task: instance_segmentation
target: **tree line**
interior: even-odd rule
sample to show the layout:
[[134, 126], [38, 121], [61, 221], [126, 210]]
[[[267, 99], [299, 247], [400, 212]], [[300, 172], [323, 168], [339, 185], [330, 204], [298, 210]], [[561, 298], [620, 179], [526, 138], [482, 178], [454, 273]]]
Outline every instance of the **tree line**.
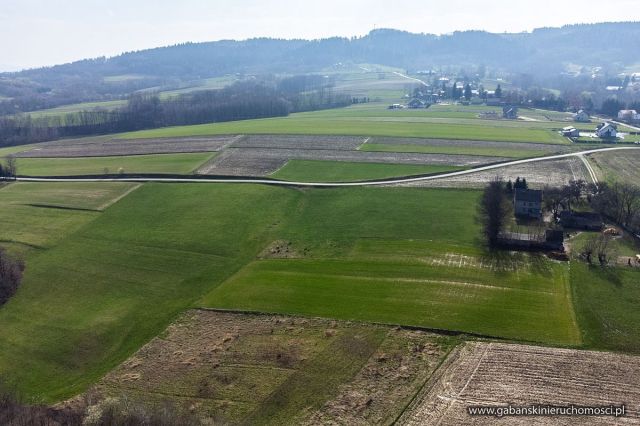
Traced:
[[8, 255], [8, 253], [4, 249], [0, 247], [0, 307], [5, 303], [16, 293], [22, 279], [22, 275], [25, 267], [23, 262], [15, 259]]
[[123, 132], [169, 126], [209, 123], [282, 116], [295, 112], [306, 111], [347, 106], [352, 102], [351, 96], [334, 93], [330, 86], [320, 83], [303, 85], [305, 91], [299, 91], [301, 87], [268, 84], [264, 82], [239, 82], [222, 89], [194, 92], [163, 100], [156, 94], [136, 93], [129, 98], [126, 106], [112, 110], [100, 109], [89, 110], [52, 117], [32, 117], [28, 115], [9, 117], [0, 117], [0, 146], [7, 146], [51, 140], [59, 138]]

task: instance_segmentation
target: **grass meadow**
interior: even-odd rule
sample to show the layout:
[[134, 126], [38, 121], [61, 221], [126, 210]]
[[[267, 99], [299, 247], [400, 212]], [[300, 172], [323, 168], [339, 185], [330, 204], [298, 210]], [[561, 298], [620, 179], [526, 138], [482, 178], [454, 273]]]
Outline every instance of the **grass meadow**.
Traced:
[[379, 163], [346, 162], [306, 160], [289, 160], [286, 165], [270, 176], [281, 180], [302, 181], [329, 182], [357, 181], [417, 175], [441, 173], [451, 171], [461, 170], [463, 168], [444, 165], [410, 165]]
[[20, 176], [61, 176], [84, 175], [100, 175], [106, 172], [112, 174], [121, 173], [163, 173], [188, 174], [194, 171], [203, 163], [212, 158], [216, 153], [188, 153], [100, 157], [54, 158], [18, 158], [17, 163]]
[[[17, 295], [0, 310], [0, 370], [7, 373], [5, 378], [26, 396], [53, 402], [82, 391], [156, 335], [188, 307], [201, 306], [281, 312], [450, 329], [554, 344], [573, 345], [580, 343], [567, 294], [566, 267], [540, 259], [522, 259], [522, 267], [510, 272], [508, 266], [494, 268], [477, 247], [478, 229], [472, 209], [478, 199], [477, 191], [394, 188], [322, 190], [301, 190], [252, 185], [145, 184], [103, 212], [40, 208], [34, 211], [61, 212], [60, 222], [73, 224], [54, 240], [40, 243], [47, 249], [28, 252], [26, 277]], [[45, 203], [44, 196], [59, 200], [56, 204], [93, 209], [104, 205], [102, 200], [75, 204], [71, 201], [82, 192], [61, 193], [63, 184], [13, 184], [0, 190], [0, 195], [19, 197], [18, 205]], [[37, 227], [45, 221], [29, 214], [29, 218], [11, 222], [3, 230], [3, 237], [31, 228], [36, 236], [50, 233]], [[260, 254], [276, 240], [290, 240], [298, 258], [284, 259], [265, 258]], [[468, 257], [468, 266], [458, 264]]]
[[345, 108], [294, 114], [285, 117], [162, 128], [123, 134], [119, 137], [129, 139], [163, 137], [200, 136], [227, 134], [309, 134], [373, 136], [420, 137], [425, 138], [526, 142], [557, 144], [569, 144], [568, 140], [558, 134], [557, 129], [564, 127], [558, 122], [531, 122], [500, 120], [485, 120], [477, 118], [477, 114], [488, 107], [434, 106], [425, 110], [387, 110], [384, 104], [376, 103], [352, 106]]

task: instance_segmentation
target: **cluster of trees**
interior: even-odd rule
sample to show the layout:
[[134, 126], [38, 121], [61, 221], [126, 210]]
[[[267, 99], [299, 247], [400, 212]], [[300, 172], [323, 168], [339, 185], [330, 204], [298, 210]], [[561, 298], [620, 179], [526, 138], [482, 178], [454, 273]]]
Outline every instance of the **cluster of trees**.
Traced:
[[635, 232], [640, 231], [640, 187], [629, 183], [615, 181], [611, 183], [604, 182], [597, 184], [588, 184], [583, 180], [573, 180], [561, 187], [546, 187], [543, 192], [545, 209], [553, 214], [556, 220], [563, 209], [571, 211], [573, 207], [585, 202], [590, 208], [612, 221]]
[[326, 84], [312, 86], [308, 84], [297, 87], [292, 83], [281, 87], [261, 82], [239, 82], [222, 89], [190, 93], [166, 100], [161, 100], [157, 94], [135, 94], [130, 97], [126, 106], [113, 110], [100, 109], [67, 114], [60, 116], [33, 118], [29, 116], [8, 117], [0, 118], [0, 145], [13, 145], [51, 140], [58, 138], [122, 132], [168, 126], [208, 123], [281, 116], [285, 116], [292, 112], [296, 112], [338, 107], [350, 105], [352, 101], [351, 96], [334, 93]]
[[589, 264], [593, 264], [595, 259], [597, 259], [599, 266], [606, 266], [617, 259], [617, 255], [616, 251], [611, 243], [611, 236], [601, 233], [596, 233], [588, 237], [579, 253]]
[[184, 406], [180, 406], [167, 399], [153, 405], [125, 397], [117, 398], [107, 398], [97, 401], [91, 394], [75, 401], [72, 406], [64, 407], [50, 407], [43, 405], [30, 405], [19, 400], [0, 383], [0, 424], [14, 426], [112, 426], [116, 425], [135, 426], [198, 426], [221, 423], [226, 424], [225, 419], [213, 418], [202, 418]]
[[24, 263], [9, 256], [7, 252], [4, 249], [0, 248], [0, 306], [7, 302], [16, 292], [21, 282], [24, 269]]
[[13, 178], [17, 176], [17, 165], [15, 157], [9, 155], [6, 159], [4, 164], [0, 163], [0, 178]]
[[596, 211], [620, 225], [636, 233], [640, 233], [640, 187], [624, 182], [614, 182], [612, 183], [601, 183], [597, 187], [589, 186], [590, 192], [588, 195], [592, 208]]

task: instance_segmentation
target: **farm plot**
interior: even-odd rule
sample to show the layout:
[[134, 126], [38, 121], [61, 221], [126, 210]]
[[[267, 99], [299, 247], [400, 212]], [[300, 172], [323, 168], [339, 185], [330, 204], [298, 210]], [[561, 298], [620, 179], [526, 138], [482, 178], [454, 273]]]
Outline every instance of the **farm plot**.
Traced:
[[198, 170], [199, 174], [256, 176], [262, 176], [273, 173], [284, 165], [290, 160], [313, 160], [376, 163], [416, 165], [444, 165], [458, 167], [464, 167], [485, 164], [502, 160], [504, 158], [492, 157], [431, 154], [409, 153], [395, 153], [348, 151], [321, 149], [251, 149], [229, 148]]
[[[51, 247], [27, 258], [27, 266], [20, 290], [0, 311], [0, 367], [4, 381], [26, 396], [48, 402], [71, 396], [85, 389], [159, 333], [181, 312], [252, 259], [269, 242], [299, 195], [298, 191], [253, 185], [200, 185], [146, 184], [101, 213], [81, 211], [79, 220], [68, 220], [76, 210], [42, 208], [14, 211], [2, 225], [2, 235], [28, 233], [34, 236], [25, 242]], [[63, 183], [58, 188], [67, 189], [111, 187], [105, 183], [82, 184]], [[55, 184], [32, 184], [55, 199]], [[91, 203], [77, 206], [95, 208], [107, 201], [93, 199]], [[0, 190], [0, 197], [13, 190], [14, 184]], [[33, 217], [32, 211], [43, 212], [38, 217]]]
[[411, 176], [440, 173], [450, 171], [460, 170], [462, 168], [443, 165], [417, 165], [374, 163], [363, 163], [334, 161], [290, 160], [281, 168], [270, 176], [282, 180], [320, 182], [334, 182], [357, 181], [388, 178], [403, 176]]
[[191, 173], [216, 153], [192, 153], [122, 156], [100, 157], [43, 158], [17, 158], [18, 173], [22, 176], [58, 176], [91, 175], [126, 173], [167, 173], [186, 174]]
[[351, 150], [355, 150], [367, 139], [363, 137], [337, 136], [291, 135], [248, 135], [236, 140], [231, 146], [236, 148], [289, 149], [308, 149]]
[[380, 136], [493, 141], [560, 144], [569, 145], [567, 139], [560, 136], [551, 124], [508, 121], [493, 121], [470, 118], [461, 118], [454, 113], [450, 118], [432, 117], [431, 111], [404, 111], [400, 112], [388, 111], [382, 103], [376, 105], [356, 106], [335, 110], [293, 114], [287, 117], [250, 120], [189, 126], [181, 126], [121, 134], [120, 138], [131, 139], [167, 137], [225, 135], [232, 134], [280, 134], [366, 136]]
[[108, 137], [88, 138], [76, 139], [42, 143], [30, 146], [21, 152], [14, 153], [15, 157], [34, 158], [85, 157], [118, 156], [149, 154], [187, 153], [220, 151], [235, 140], [236, 136], [221, 136], [219, 137], [197, 138], [165, 138], [134, 140], [113, 139]]
[[152, 404], [168, 400], [179, 406], [186, 405], [201, 418], [213, 418], [218, 422], [236, 424], [312, 424], [336, 422], [354, 424], [388, 424], [395, 420], [429, 377], [457, 339], [426, 333], [355, 323], [276, 316], [261, 316], [204, 311], [189, 311], [157, 338], [153, 340], [100, 381], [93, 391], [104, 397], [126, 398]]
[[622, 182], [632, 183], [636, 185], [640, 185], [640, 148], [636, 151], [612, 152], [593, 154], [589, 156], [589, 160], [594, 164], [596, 172], [601, 179], [606, 180], [618, 180]]
[[441, 154], [475, 155], [499, 157], [520, 158], [547, 155], [572, 151], [572, 146], [541, 144], [530, 144], [499, 142], [464, 140], [426, 139], [414, 138], [394, 138], [372, 137], [358, 149], [365, 151], [402, 152], [415, 152]]
[[571, 268], [571, 279], [576, 305], [576, 313], [582, 327], [583, 337], [589, 347], [596, 349], [614, 350], [640, 354], [640, 312], [638, 308], [640, 301], [640, 271], [636, 268], [621, 267], [604, 269], [596, 267], [591, 267], [579, 261], [572, 261]]
[[637, 405], [640, 400], [640, 358], [631, 356], [608, 353], [546, 348], [532, 346], [474, 342], [465, 344], [461, 349], [456, 349], [399, 421], [400, 425], [455, 425], [466, 424], [491, 425], [498, 420], [496, 416], [469, 417], [466, 407], [479, 405], [497, 407], [543, 404], [562, 406], [573, 404], [581, 406], [602, 406], [627, 404], [627, 417], [619, 418], [602, 416], [598, 417], [555, 417], [543, 416], [508, 417], [501, 419], [509, 424], [521, 425], [530, 424], [550, 425], [561, 424], [571, 425], [640, 424], [640, 413]]
[[0, 221], [2, 225], [0, 232], [0, 244], [24, 256], [30, 250], [51, 247], [68, 235], [79, 229], [99, 216], [99, 212], [137, 187], [137, 185], [125, 183], [14, 183], [0, 188]]
[[472, 174], [449, 178], [445, 178], [432, 181], [426, 181], [400, 184], [396, 186], [442, 187], [460, 187], [481, 188], [498, 175], [505, 180], [515, 181], [517, 177], [524, 177], [531, 186], [538, 188], [546, 186], [559, 186], [566, 185], [571, 180], [583, 180], [591, 182], [588, 172], [580, 159], [576, 158], [563, 159], [521, 164]]
[[479, 229], [468, 206], [475, 205], [478, 193], [474, 191], [354, 188], [346, 189], [304, 191], [304, 198], [287, 224], [272, 242], [286, 242], [290, 244], [266, 244], [261, 257], [250, 263], [202, 299], [201, 306], [334, 318], [419, 326], [535, 341], [572, 345], [581, 343], [573, 315], [567, 265], [550, 261], [540, 256], [516, 255], [494, 256], [478, 247]]

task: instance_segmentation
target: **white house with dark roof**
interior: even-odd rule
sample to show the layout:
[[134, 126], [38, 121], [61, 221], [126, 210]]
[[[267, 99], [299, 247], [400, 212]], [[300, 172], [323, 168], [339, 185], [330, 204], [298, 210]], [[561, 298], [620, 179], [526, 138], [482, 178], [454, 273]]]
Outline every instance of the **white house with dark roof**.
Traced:
[[591, 122], [589, 114], [585, 111], [583, 110], [579, 110], [574, 116], [574, 121], [579, 122]]
[[515, 215], [519, 217], [533, 218], [538, 219], [542, 217], [542, 206], [543, 192], [540, 190], [523, 189], [519, 188], [514, 191], [514, 200], [513, 202]]
[[598, 125], [596, 132], [596, 136], [600, 138], [607, 139], [612, 139], [617, 137], [617, 130], [615, 126], [613, 124], [609, 123], [605, 123]]

